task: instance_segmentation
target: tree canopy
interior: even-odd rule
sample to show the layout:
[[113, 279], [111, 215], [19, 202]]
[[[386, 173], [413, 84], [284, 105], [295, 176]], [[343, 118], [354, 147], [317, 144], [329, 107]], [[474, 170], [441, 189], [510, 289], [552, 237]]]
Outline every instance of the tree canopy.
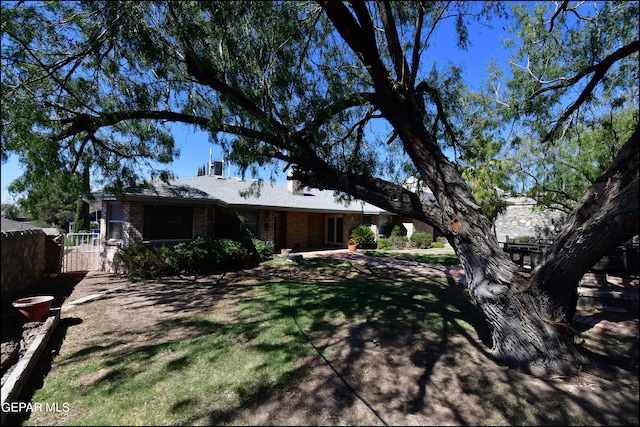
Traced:
[[[326, 10], [361, 17], [370, 12], [378, 20], [358, 24], [371, 26], [371, 40], [352, 39], [341, 34], [352, 21], [336, 25], [321, 3], [307, 2], [214, 2], [207, 4], [184, 2], [110, 2], [66, 3], [31, 2], [3, 5], [2, 24], [3, 161], [14, 152], [30, 170], [75, 171], [82, 155], [92, 158], [97, 182], [120, 187], [154, 175], [171, 176], [171, 171], [159, 168], [177, 156], [169, 124], [179, 121], [210, 131], [212, 142], [221, 144], [230, 159], [255, 175], [261, 166], [272, 165], [273, 174], [288, 164], [311, 170], [300, 160], [314, 157], [339, 172], [378, 176], [400, 184], [408, 177], [421, 175], [374, 99], [384, 96], [412, 96], [422, 111], [420, 117], [437, 142], [466, 175], [480, 201], [496, 199], [496, 189], [530, 192], [553, 207], [552, 193], [562, 194], [561, 189], [575, 184], [579, 195], [593, 179], [593, 169], [608, 165], [637, 122], [637, 5], [632, 2], [604, 2], [589, 6], [564, 2], [555, 11], [553, 3], [519, 4], [456, 2], [332, 5]], [[493, 69], [484, 86], [474, 92], [461, 80], [464, 62], [441, 65], [430, 60], [431, 40], [451, 22], [458, 38], [448, 43], [463, 54], [473, 43], [466, 27], [471, 23], [507, 26], [513, 37], [505, 41], [514, 51], [510, 78], [505, 77], [508, 70]], [[393, 92], [399, 84], [409, 93], [381, 94], [371, 90], [373, 77], [360, 59], [374, 54]], [[584, 148], [584, 132], [608, 132], [616, 135], [609, 144], [593, 143]]]
[[[171, 123], [180, 122], [206, 131], [229, 159], [251, 174], [269, 167], [273, 174], [292, 167], [292, 177], [307, 186], [331, 190], [428, 223], [449, 240], [465, 268], [472, 300], [494, 327], [494, 355], [504, 363], [561, 372], [570, 352], [570, 342], [550, 326], [566, 321], [580, 276], [607, 251], [638, 233], [638, 4], [634, 2], [385, 2], [296, 1], [276, 2], [97, 2], [33, 2], [2, 4], [2, 158], [15, 153], [23, 164], [45, 171], [55, 167], [74, 174], [84, 158], [91, 158], [95, 183], [105, 183], [115, 190], [142, 178], [170, 176], [170, 172], [154, 166], [168, 163], [178, 154], [171, 135]], [[571, 212], [568, 222], [529, 280], [523, 279], [491, 234], [491, 221], [499, 211], [500, 192], [515, 190], [537, 196], [544, 204]], [[441, 64], [433, 59], [433, 48], [457, 49], [464, 54], [475, 41], [468, 35], [471, 24], [504, 26], [512, 53], [509, 70], [499, 68], [488, 56], [488, 75], [481, 87], [470, 87], [463, 79], [464, 62]], [[418, 178], [418, 189], [405, 185], [409, 178]], [[436, 201], [422, 192], [428, 187]], [[540, 354], [540, 342], [549, 350]], [[454, 37], [445, 32], [452, 25]]]

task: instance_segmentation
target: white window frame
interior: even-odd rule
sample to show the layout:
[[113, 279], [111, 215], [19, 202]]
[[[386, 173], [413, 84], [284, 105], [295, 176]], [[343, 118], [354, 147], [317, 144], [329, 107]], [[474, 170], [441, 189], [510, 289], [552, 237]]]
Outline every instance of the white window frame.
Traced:
[[[109, 202], [108, 207], [108, 212], [107, 225], [106, 236], [107, 240], [112, 241], [121, 242], [122, 240], [123, 228], [122, 230], [123, 218], [123, 202]], [[119, 234], [114, 232], [114, 226], [116, 230], [119, 230]], [[115, 234], [118, 237], [114, 237]], [[119, 206], [119, 209], [116, 208]]]

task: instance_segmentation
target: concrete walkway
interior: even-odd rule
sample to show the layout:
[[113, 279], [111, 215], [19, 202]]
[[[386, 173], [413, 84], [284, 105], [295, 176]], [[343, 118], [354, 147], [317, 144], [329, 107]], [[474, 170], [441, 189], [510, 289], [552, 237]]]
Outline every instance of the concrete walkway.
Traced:
[[[345, 249], [335, 250], [307, 252], [301, 252], [293, 255], [301, 255], [305, 258], [322, 257], [329, 257], [363, 264], [389, 268], [394, 268], [421, 274], [434, 275], [451, 278], [462, 285], [466, 285], [466, 276], [463, 268], [432, 265], [411, 261], [382, 257], [369, 256], [357, 251], [349, 251]], [[588, 326], [588, 329], [593, 328], [606, 330], [616, 334], [638, 338], [639, 334], [637, 318], [635, 322], [628, 321], [620, 322], [609, 321], [595, 316], [584, 316], [576, 313], [572, 321]], [[592, 277], [587, 277], [583, 287], [579, 288], [579, 293], [590, 293], [593, 289]], [[628, 297], [638, 301], [637, 291], [639, 287], [635, 286], [636, 295]], [[599, 291], [599, 296], [606, 296], [607, 290]]]

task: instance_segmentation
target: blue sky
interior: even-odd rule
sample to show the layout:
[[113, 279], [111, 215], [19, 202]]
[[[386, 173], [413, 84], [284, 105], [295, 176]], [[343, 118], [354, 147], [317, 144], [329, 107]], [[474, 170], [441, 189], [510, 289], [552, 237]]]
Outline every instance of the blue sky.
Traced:
[[[501, 48], [501, 38], [506, 36], [499, 23], [492, 29], [479, 25], [475, 25], [469, 28], [469, 33], [472, 44], [467, 52], [461, 52], [454, 44], [455, 36], [452, 19], [445, 31], [438, 32], [432, 42], [429, 58], [425, 58], [429, 64], [432, 60], [436, 60], [439, 64], [444, 65], [450, 60], [457, 63], [463, 58], [465, 80], [472, 87], [479, 85], [489, 62], [492, 58], [506, 70], [508, 67], [507, 56]], [[173, 131], [176, 147], [180, 149], [181, 155], [169, 167], [179, 179], [196, 176], [199, 167], [205, 164], [209, 159], [210, 148], [213, 148], [213, 160], [220, 160], [222, 153], [220, 147], [211, 144], [206, 133], [181, 125], [174, 125]], [[7, 190], [7, 186], [15, 179], [22, 175], [23, 169], [16, 157], [12, 156], [7, 163], [1, 165], [1, 183], [2, 191], [1, 200], [3, 204], [16, 202]], [[231, 170], [231, 176], [240, 176], [239, 170], [232, 165]], [[283, 183], [286, 179], [286, 173], [282, 173], [276, 180]], [[264, 175], [262, 179], [269, 180], [269, 175]], [[225, 175], [229, 170], [225, 168]]]

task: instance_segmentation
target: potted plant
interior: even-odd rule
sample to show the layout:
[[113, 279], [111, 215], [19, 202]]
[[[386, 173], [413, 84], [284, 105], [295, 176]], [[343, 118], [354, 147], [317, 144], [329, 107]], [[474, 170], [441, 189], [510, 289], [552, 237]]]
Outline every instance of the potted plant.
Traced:
[[375, 240], [375, 236], [372, 230], [367, 226], [362, 224], [357, 226], [351, 231], [348, 246], [349, 250], [354, 250], [357, 248], [365, 249], [368, 248], [375, 248], [376, 244]]

